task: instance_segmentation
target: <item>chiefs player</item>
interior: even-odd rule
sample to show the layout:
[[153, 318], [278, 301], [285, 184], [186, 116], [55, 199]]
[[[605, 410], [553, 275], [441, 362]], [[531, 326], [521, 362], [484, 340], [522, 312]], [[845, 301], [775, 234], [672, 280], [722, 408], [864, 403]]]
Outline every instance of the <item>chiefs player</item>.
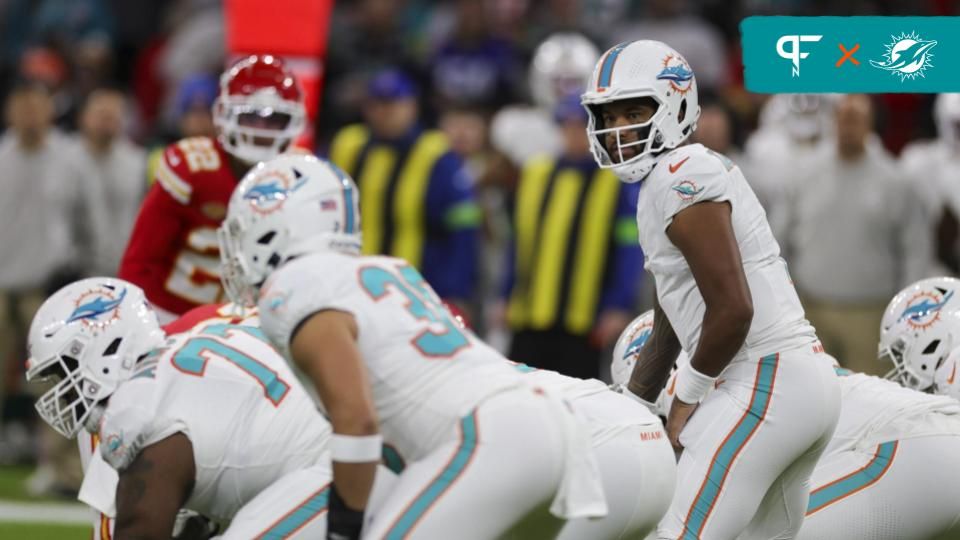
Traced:
[[213, 106], [213, 115], [218, 134], [218, 138], [196, 137], [183, 139], [167, 147], [157, 168], [156, 181], [147, 195], [137, 219], [117, 276], [141, 287], [164, 324], [198, 305], [220, 302], [223, 294], [219, 278], [219, 256], [216, 231], [225, 215], [230, 195], [238, 182], [252, 166], [286, 151], [304, 126], [305, 116], [302, 91], [294, 77], [278, 58], [267, 55], [254, 55], [240, 60], [221, 76], [219, 95]]

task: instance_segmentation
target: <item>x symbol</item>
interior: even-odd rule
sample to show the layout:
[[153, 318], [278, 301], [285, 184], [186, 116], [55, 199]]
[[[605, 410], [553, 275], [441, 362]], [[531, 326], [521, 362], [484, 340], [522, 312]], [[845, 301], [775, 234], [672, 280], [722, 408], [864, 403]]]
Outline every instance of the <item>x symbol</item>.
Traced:
[[835, 67], [840, 67], [845, 61], [849, 59], [853, 64], [859, 66], [860, 62], [852, 56], [860, 47], [859, 43], [857, 43], [848, 51], [843, 44], [838, 44], [838, 46], [843, 53], [844, 53], [842, 57], [836, 62]]

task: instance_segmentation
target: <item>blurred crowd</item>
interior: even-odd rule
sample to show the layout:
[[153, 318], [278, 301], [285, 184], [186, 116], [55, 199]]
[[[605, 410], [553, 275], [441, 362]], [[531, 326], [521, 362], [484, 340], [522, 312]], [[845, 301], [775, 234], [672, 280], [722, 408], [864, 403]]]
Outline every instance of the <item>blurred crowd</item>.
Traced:
[[[651, 295], [644, 276], [633, 217], [636, 190], [595, 169], [585, 132], [588, 117], [575, 98], [602, 51], [617, 43], [642, 37], [665, 41], [683, 54], [697, 76], [702, 114], [693, 139], [739, 164], [768, 213], [807, 310], [828, 352], [856, 370], [881, 374], [875, 350], [883, 308], [895, 292], [918, 277], [960, 272], [960, 202], [952, 193], [960, 160], [960, 97], [924, 95], [753, 95], [744, 90], [737, 24], [753, 14], [838, 15], [867, 14], [956, 15], [955, 1], [647, 0], [354, 0], [335, 3], [318, 118], [318, 155], [328, 155], [363, 184], [374, 184], [377, 152], [357, 151], [372, 140], [402, 141], [409, 133], [436, 129], [443, 149], [429, 159], [449, 164], [452, 189], [430, 196], [444, 201], [442, 214], [427, 217], [446, 226], [457, 261], [424, 248], [422, 266], [446, 269], [427, 279], [477, 330], [514, 359], [585, 376], [603, 376], [601, 356], [632, 317], [649, 307]], [[184, 136], [216, 136], [211, 111], [226, 58], [223, 7], [220, 0], [0, 0], [0, 94], [4, 103], [5, 130], [0, 138], [0, 250], [0, 463], [32, 459], [30, 431], [17, 419], [30, 418], [31, 399], [21, 383], [26, 328], [44, 296], [75, 277], [115, 274], [143, 196], [151, 184], [162, 147]], [[363, 224], [378, 239], [377, 217]], [[398, 156], [418, 156], [397, 141]], [[383, 251], [391, 231], [383, 224]]]

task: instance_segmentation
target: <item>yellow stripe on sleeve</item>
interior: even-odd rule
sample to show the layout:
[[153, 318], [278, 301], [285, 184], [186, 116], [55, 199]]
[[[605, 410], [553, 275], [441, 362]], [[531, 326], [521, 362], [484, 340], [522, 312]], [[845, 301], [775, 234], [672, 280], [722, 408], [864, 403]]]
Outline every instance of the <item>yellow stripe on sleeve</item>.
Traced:
[[367, 154], [359, 182], [360, 198], [360, 208], [363, 219], [363, 254], [381, 254], [386, 251], [383, 245], [386, 204], [385, 198], [391, 174], [397, 159], [397, 153], [389, 147], [374, 146]]
[[438, 159], [447, 151], [449, 146], [445, 134], [432, 130], [423, 134], [416, 143], [401, 174], [393, 203], [393, 214], [395, 219], [394, 238], [390, 253], [395, 256], [404, 259], [417, 269], [421, 269], [422, 256], [426, 233], [426, 195], [433, 168]]
[[577, 170], [564, 170], [558, 173], [552, 194], [546, 210], [540, 237], [539, 249], [533, 262], [534, 266], [530, 281], [532, 288], [530, 315], [530, 328], [535, 329], [544, 329], [549, 327], [555, 322], [560, 295], [560, 290], [567, 249], [574, 216], [584, 183], [583, 175]]
[[515, 254], [515, 277], [507, 314], [508, 321], [511, 327], [517, 329], [526, 325], [529, 314], [529, 306], [527, 300], [529, 296], [528, 285], [528, 278], [534, 253], [534, 245], [537, 229], [540, 219], [540, 210], [545, 191], [555, 165], [554, 160], [547, 158], [534, 158], [525, 167], [518, 187], [514, 221]]
[[349, 175], [353, 176], [356, 174], [357, 160], [362, 149], [369, 139], [369, 130], [361, 124], [355, 124], [343, 128], [336, 135], [331, 146], [330, 160]]
[[595, 313], [601, 290], [611, 232], [619, 191], [619, 182], [610, 170], [598, 170], [589, 186], [583, 213], [579, 223], [580, 230], [574, 260], [574, 264], [566, 313], [566, 328], [573, 334], [586, 334], [594, 323]]

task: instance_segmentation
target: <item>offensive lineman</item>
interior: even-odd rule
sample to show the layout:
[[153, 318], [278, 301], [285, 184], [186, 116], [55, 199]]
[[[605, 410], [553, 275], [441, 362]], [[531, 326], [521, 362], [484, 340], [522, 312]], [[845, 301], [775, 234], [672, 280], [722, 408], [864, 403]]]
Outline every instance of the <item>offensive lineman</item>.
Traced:
[[671, 507], [658, 529], [658, 538], [708, 539], [751, 538], [793, 538], [799, 530], [808, 496], [807, 480], [838, 422], [840, 393], [830, 357], [823, 353], [813, 328], [807, 322], [763, 210], [737, 166], [699, 144], [681, 146], [695, 128], [699, 112], [695, 77], [683, 57], [662, 42], [636, 41], [615, 46], [602, 57], [581, 100], [591, 116], [588, 131], [596, 160], [627, 182], [641, 182], [637, 219], [647, 269], [655, 276], [657, 295], [654, 327], [628, 385], [628, 391], [653, 406], [681, 348], [694, 352], [690, 363], [680, 368], [666, 428], [673, 445], [680, 451], [678, 486]]
[[295, 137], [302, 131], [305, 121], [303, 95], [292, 73], [279, 58], [268, 55], [253, 55], [240, 60], [221, 75], [219, 95], [212, 107], [218, 138], [194, 137], [180, 140], [165, 149], [157, 167], [156, 182], [144, 199], [117, 276], [142, 287], [163, 325], [197, 305], [221, 302], [223, 293], [220, 283], [216, 231], [225, 215], [230, 195], [242, 177], [257, 162], [271, 158], [289, 149]]
[[397, 484], [363, 534], [367, 538], [492, 538], [511, 532], [528, 537], [552, 536], [561, 525], [545, 511], [562, 518], [599, 517], [608, 514], [596, 464], [585, 429], [562, 399], [530, 384], [494, 350], [461, 329], [420, 274], [405, 262], [396, 258], [360, 256], [360, 218], [354, 181], [327, 161], [302, 156], [281, 156], [252, 170], [234, 193], [220, 235], [224, 283], [232, 299], [243, 306], [258, 301], [262, 327], [278, 349], [314, 383], [321, 407], [332, 423], [331, 451], [334, 473], [329, 516], [354, 524], [344, 537], [359, 538], [376, 463], [384, 446], [403, 467]]
[[313, 538], [324, 536], [331, 475], [327, 446], [331, 430], [291, 371], [255, 327], [214, 324], [192, 333], [178, 335], [165, 342], [154, 313], [146, 307], [143, 292], [133, 284], [110, 278], [89, 278], [64, 287], [45, 302], [34, 319], [30, 333], [31, 358], [28, 363], [27, 380], [52, 379], [56, 384], [37, 401], [38, 414], [63, 436], [72, 437], [84, 428], [96, 434], [103, 443], [88, 465], [80, 499], [105, 515], [116, 518], [115, 535], [169, 539], [178, 510], [183, 506], [221, 523], [232, 522], [222, 538], [248, 539], [259, 535]]

